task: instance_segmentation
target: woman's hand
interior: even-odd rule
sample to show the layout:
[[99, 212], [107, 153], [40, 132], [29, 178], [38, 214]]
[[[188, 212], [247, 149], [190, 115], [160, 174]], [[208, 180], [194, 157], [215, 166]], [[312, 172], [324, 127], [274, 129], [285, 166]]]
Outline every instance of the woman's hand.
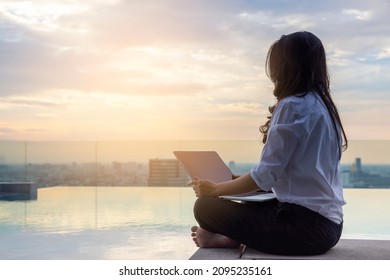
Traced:
[[195, 193], [197, 197], [208, 196], [210, 196], [215, 197], [219, 195], [218, 192], [218, 188], [217, 184], [209, 180], [208, 180], [196, 178], [188, 183], [190, 184], [188, 185], [192, 185]]
[[192, 186], [195, 193], [197, 197], [208, 196], [215, 197], [219, 196], [241, 194], [246, 193], [254, 191], [261, 189], [261, 187], [257, 186], [253, 179], [251, 177], [249, 173], [244, 175], [240, 176], [233, 180], [228, 181], [219, 183], [215, 183], [209, 180], [196, 178], [188, 183], [188, 184]]

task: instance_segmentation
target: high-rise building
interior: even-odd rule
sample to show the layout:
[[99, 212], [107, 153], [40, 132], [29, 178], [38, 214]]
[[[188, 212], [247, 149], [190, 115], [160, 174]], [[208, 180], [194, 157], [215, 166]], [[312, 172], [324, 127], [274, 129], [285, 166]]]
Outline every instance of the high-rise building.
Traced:
[[356, 169], [358, 173], [362, 173], [362, 167], [361, 158], [359, 157], [355, 159], [355, 161]]
[[175, 159], [149, 159], [149, 171], [148, 186], [185, 186], [189, 180], [189, 178], [187, 174], [179, 162]]

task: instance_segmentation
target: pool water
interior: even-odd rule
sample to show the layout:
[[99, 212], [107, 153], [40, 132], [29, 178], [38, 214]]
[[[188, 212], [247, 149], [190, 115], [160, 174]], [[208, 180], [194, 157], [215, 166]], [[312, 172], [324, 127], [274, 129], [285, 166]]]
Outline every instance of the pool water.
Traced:
[[114, 187], [55, 187], [38, 190], [38, 200], [23, 202], [0, 202], [0, 259], [184, 259], [189, 258], [196, 249], [190, 237], [190, 228], [194, 223], [192, 212], [192, 206], [195, 199], [189, 189], [180, 188]]
[[[104, 259], [129, 259], [133, 260], [152, 259], [188, 259], [196, 250], [190, 236], [190, 227], [195, 224], [192, 212], [192, 208], [195, 198], [191, 188], [169, 187], [52, 187], [38, 190], [38, 199], [31, 201], [0, 201], [0, 259], [89, 259], [93, 260]], [[345, 196], [348, 203], [344, 208], [345, 214], [344, 230], [342, 238], [390, 239], [390, 219], [388, 215], [390, 211], [390, 189], [345, 189]]]

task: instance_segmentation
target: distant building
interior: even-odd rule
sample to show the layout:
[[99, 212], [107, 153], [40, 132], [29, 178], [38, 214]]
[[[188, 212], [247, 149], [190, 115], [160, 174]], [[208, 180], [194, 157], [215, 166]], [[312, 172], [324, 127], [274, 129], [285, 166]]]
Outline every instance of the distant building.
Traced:
[[362, 172], [362, 167], [361, 158], [357, 157], [359, 158], [355, 158], [355, 165], [357, 173], [361, 174]]
[[388, 188], [390, 185], [390, 177], [377, 174], [370, 173], [363, 170], [362, 162], [361, 158], [355, 158], [355, 162], [352, 165], [350, 171], [344, 171], [342, 174], [342, 179], [344, 187], [363, 188]]
[[236, 165], [235, 161], [230, 161], [229, 164], [229, 169], [231, 170], [235, 170], [236, 166]]
[[179, 162], [175, 159], [149, 159], [149, 171], [148, 186], [185, 186], [189, 180], [189, 178], [187, 174]]

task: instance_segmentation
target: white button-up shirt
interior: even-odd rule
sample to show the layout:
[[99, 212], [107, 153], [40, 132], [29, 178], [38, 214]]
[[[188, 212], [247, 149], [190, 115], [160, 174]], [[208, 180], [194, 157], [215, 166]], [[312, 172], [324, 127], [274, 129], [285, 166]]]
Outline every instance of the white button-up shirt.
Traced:
[[272, 190], [279, 201], [293, 203], [306, 207], [324, 216], [337, 223], [341, 222], [343, 218], [342, 206], [345, 202], [343, 196], [343, 188], [340, 177], [339, 165], [340, 145], [331, 117], [320, 96], [312, 92], [302, 96], [290, 96], [283, 99], [278, 103], [272, 115], [267, 140], [262, 151], [259, 164], [250, 170], [251, 176], [259, 187], [265, 190]]

